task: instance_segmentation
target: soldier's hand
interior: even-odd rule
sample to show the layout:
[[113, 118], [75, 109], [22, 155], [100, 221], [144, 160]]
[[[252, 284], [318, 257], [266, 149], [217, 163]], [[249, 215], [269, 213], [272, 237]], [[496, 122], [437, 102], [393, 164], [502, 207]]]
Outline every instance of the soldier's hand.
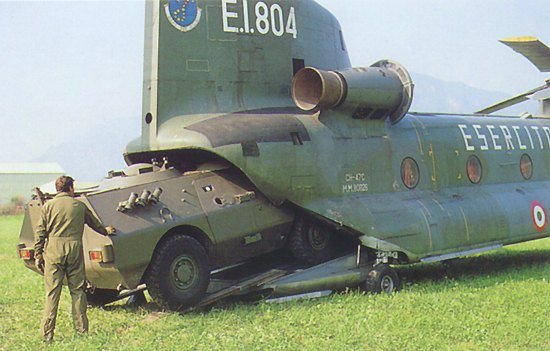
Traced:
[[35, 255], [35, 266], [40, 272], [44, 273], [44, 261], [43, 256], [42, 254], [39, 254]]
[[106, 228], [105, 226], [106, 234], [109, 236], [115, 235], [116, 234], [116, 230], [115, 228], [111, 226], [107, 226]]

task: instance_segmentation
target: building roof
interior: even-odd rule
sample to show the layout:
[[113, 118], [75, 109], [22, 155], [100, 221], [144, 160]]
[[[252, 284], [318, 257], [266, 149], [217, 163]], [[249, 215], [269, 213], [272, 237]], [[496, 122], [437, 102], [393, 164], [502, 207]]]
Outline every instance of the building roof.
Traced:
[[65, 172], [63, 168], [57, 163], [0, 163], [0, 174], [64, 174]]

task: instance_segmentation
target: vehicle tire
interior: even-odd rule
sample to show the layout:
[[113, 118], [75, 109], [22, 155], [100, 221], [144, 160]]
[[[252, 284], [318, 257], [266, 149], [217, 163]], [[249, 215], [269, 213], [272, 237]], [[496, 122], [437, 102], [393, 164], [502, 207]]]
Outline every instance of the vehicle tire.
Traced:
[[96, 288], [93, 293], [89, 292], [86, 292], [87, 299], [88, 305], [93, 307], [102, 306], [115, 301], [119, 294], [119, 290], [107, 289], [102, 289]]
[[335, 257], [336, 251], [333, 242], [333, 236], [329, 228], [320, 224], [306, 220], [305, 218], [299, 218], [295, 223], [289, 237], [289, 248], [294, 257], [306, 263], [315, 264], [321, 263], [329, 260]]
[[385, 264], [381, 264], [373, 267], [368, 273], [367, 278], [365, 284], [365, 290], [372, 293], [377, 294], [384, 293], [391, 294], [401, 289], [401, 281], [394, 269], [392, 269], [389, 265]]
[[154, 254], [147, 272], [145, 280], [149, 293], [155, 302], [161, 307], [175, 311], [191, 307], [200, 301], [205, 295], [210, 279], [209, 259], [203, 246], [193, 238], [182, 235], [177, 235], [166, 240], [159, 245]]

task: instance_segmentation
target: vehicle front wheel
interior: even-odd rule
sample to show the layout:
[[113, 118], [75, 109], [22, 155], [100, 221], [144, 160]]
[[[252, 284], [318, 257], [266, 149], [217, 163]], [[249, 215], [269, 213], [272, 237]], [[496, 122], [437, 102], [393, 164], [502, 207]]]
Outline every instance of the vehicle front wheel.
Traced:
[[179, 310], [191, 307], [200, 301], [205, 295], [210, 279], [209, 259], [203, 246], [193, 238], [182, 235], [176, 235], [162, 242], [156, 250], [145, 277], [148, 290], [151, 296], [161, 307], [173, 310]]
[[392, 269], [389, 265], [385, 264], [381, 264], [373, 267], [368, 273], [367, 278], [365, 284], [365, 290], [372, 293], [377, 294], [382, 293], [391, 294], [401, 289], [401, 281], [394, 269]]

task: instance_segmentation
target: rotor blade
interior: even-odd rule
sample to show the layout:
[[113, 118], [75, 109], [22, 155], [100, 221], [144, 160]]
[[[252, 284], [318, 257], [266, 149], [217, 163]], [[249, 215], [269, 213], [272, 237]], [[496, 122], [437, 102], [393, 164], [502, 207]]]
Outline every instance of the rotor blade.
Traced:
[[490, 106], [486, 108], [475, 112], [475, 114], [490, 114], [494, 112], [498, 111], [510, 106], [520, 103], [529, 99], [526, 95], [521, 95], [514, 97], [495, 104]]
[[530, 96], [549, 87], [550, 87], [550, 79], [546, 81], [546, 84], [538, 87], [522, 94], [518, 95], [506, 100], [500, 102], [483, 109], [474, 113], [478, 114], [489, 114], [495, 112], [522, 102], [528, 100]]
[[535, 37], [525, 36], [527, 37], [517, 37], [500, 40], [500, 42], [508, 46], [525, 57], [530, 61], [542, 72], [550, 72], [550, 48]]

